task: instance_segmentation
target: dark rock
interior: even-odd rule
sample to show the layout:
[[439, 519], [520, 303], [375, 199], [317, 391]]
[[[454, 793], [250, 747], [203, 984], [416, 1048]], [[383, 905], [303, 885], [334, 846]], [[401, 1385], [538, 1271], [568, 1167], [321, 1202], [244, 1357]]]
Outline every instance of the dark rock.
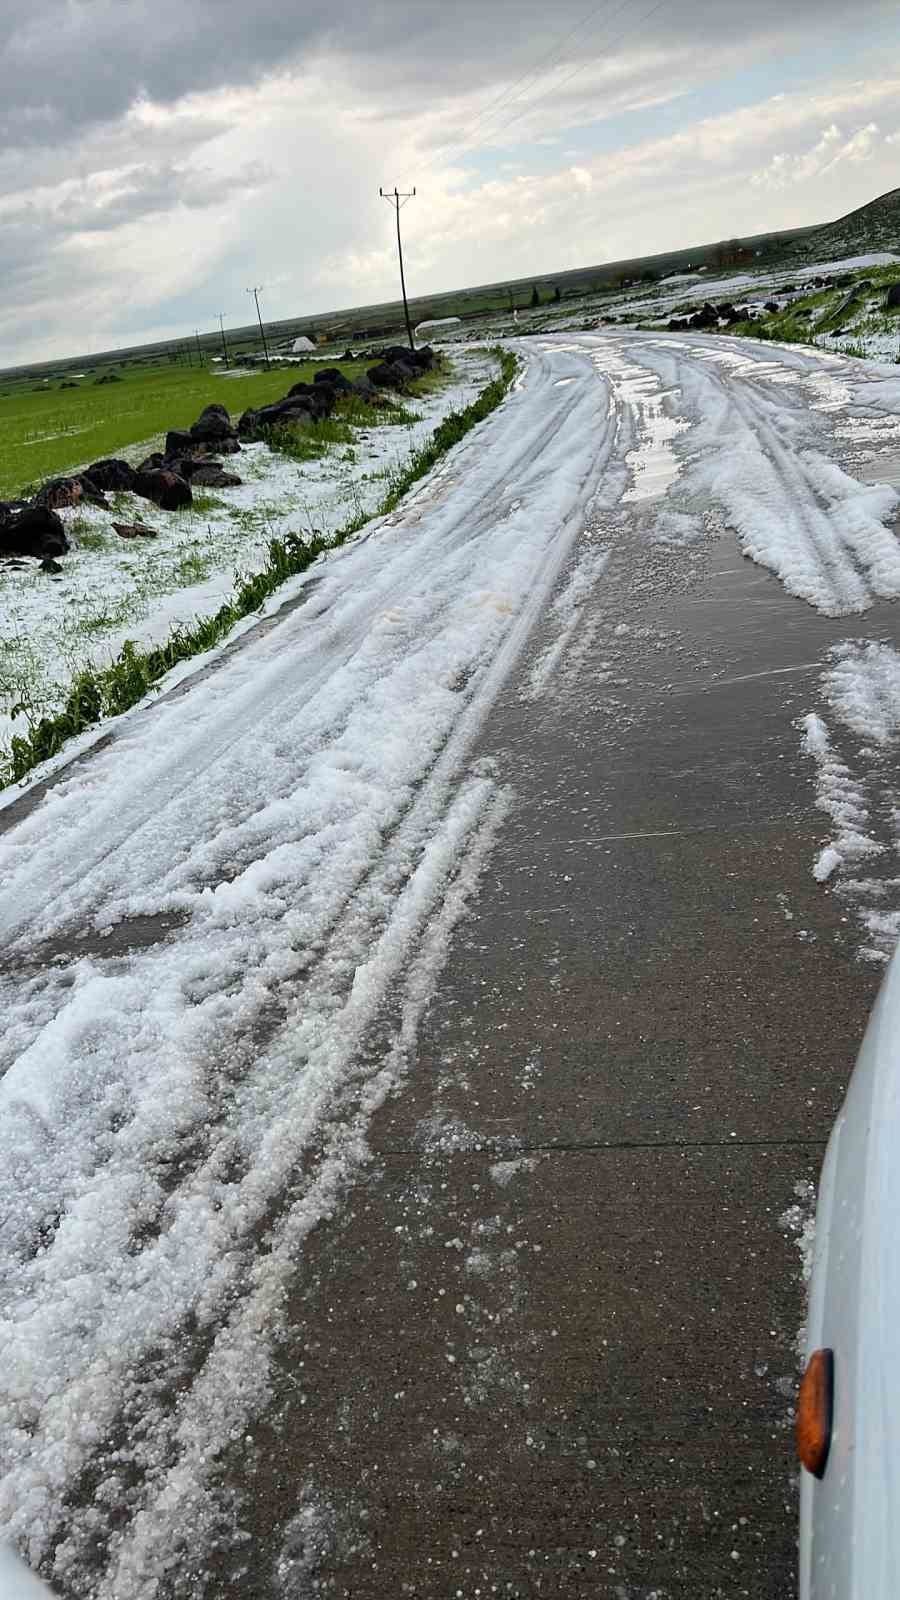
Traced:
[[376, 391], [375, 387], [367, 375], [365, 374], [351, 385], [353, 393], [366, 399], [370, 398]]
[[190, 433], [195, 441], [217, 441], [224, 438], [234, 437], [235, 431], [229, 414], [225, 408], [217, 403], [206, 407], [196, 422], [191, 426]]
[[114, 383], [119, 383], [123, 381], [120, 376], [114, 373], [107, 373], [100, 376], [93, 381], [97, 386]]
[[243, 480], [237, 475], [226, 471], [216, 462], [203, 462], [193, 464], [193, 469], [189, 479], [192, 490], [199, 486], [211, 488], [227, 488], [241, 485]]
[[773, 300], [769, 300], [764, 303], [764, 309], [768, 312], [774, 314], [778, 313], [780, 309], [779, 304]]
[[0, 503], [0, 553], [30, 556], [42, 559], [66, 554], [70, 546], [62, 521], [51, 508], [39, 505], [29, 505], [22, 502]]
[[[300, 382], [294, 385], [284, 399], [259, 408], [251, 408], [242, 415], [238, 424], [238, 432], [242, 438], [258, 438], [267, 431], [289, 425], [306, 426], [331, 415], [339, 393], [345, 392], [343, 385], [339, 388], [329, 378], [311, 384]], [[222, 447], [217, 443], [216, 452]]]
[[85, 475], [101, 492], [120, 491], [127, 492], [133, 488], [135, 469], [127, 462], [117, 458], [109, 458], [95, 462], [89, 466]]
[[161, 470], [175, 474], [189, 482], [195, 469], [200, 466], [201, 461], [198, 457], [177, 455], [171, 456], [167, 455], [155, 470]]
[[79, 480], [82, 486], [83, 498], [92, 504], [103, 509], [109, 509], [108, 502], [104, 494], [88, 472], [79, 474]]
[[894, 310], [900, 308], [900, 282], [891, 285], [889, 286], [885, 302], [885, 309]]
[[280, 409], [276, 416], [264, 421], [263, 427], [276, 431], [284, 428], [305, 429], [313, 427], [316, 419], [305, 407], [296, 406], [291, 408]]
[[161, 452], [154, 452], [135, 468], [135, 476], [144, 473], [164, 468], [166, 459]]
[[82, 482], [77, 476], [50, 480], [41, 486], [33, 498], [33, 503], [37, 506], [42, 506], [54, 511], [80, 505], [85, 498]]
[[287, 399], [261, 409], [260, 416], [264, 427], [277, 426], [286, 421], [292, 421], [305, 418], [311, 421], [327, 415], [332, 408], [326, 393], [322, 391], [315, 401], [303, 396]]
[[306, 408], [315, 419], [329, 416], [333, 410], [338, 391], [330, 380], [317, 381], [312, 384], [295, 384], [283, 401], [275, 403], [274, 407], [269, 409], [277, 410], [278, 406], [286, 406], [293, 402], [298, 402]]
[[140, 496], [150, 500], [163, 510], [177, 510], [192, 503], [191, 489], [187, 481], [179, 475], [164, 468], [151, 470], [139, 470], [136, 474], [134, 492]]
[[352, 362], [357, 359], [352, 350], [348, 348], [340, 359], [345, 362]]
[[400, 391], [404, 391], [415, 374], [414, 370], [407, 364], [394, 361], [384, 361], [369, 369], [366, 375], [372, 384], [379, 388], [387, 388]]
[[240, 452], [241, 446], [237, 437], [233, 436], [215, 441], [214, 449], [216, 455], [232, 455]]
[[147, 538], [156, 538], [158, 535], [156, 530], [141, 522], [131, 523], [125, 523], [113, 521], [112, 526], [117, 535], [125, 539], [131, 539], [140, 537]]
[[325, 368], [317, 371], [314, 375], [314, 385], [326, 383], [335, 388], [347, 392], [352, 392], [353, 385], [338, 368]]
[[383, 362], [392, 363], [404, 363], [422, 372], [429, 370], [434, 364], [435, 358], [433, 349], [429, 346], [425, 346], [420, 349], [412, 349], [408, 346], [397, 345], [386, 347], [376, 352], [376, 356]]
[[170, 430], [166, 436], [165, 449], [164, 453], [166, 458], [173, 458], [189, 453], [196, 448], [198, 442], [189, 430]]
[[243, 413], [238, 422], [238, 432], [241, 438], [256, 438], [261, 428], [259, 408], [250, 408]]
[[51, 575], [58, 575], [62, 573], [63, 569], [58, 562], [51, 558], [47, 557], [42, 560], [40, 564], [40, 570]]
[[693, 329], [710, 329], [718, 326], [719, 316], [718, 310], [710, 302], [706, 302], [699, 312], [690, 317], [688, 323], [689, 327]]

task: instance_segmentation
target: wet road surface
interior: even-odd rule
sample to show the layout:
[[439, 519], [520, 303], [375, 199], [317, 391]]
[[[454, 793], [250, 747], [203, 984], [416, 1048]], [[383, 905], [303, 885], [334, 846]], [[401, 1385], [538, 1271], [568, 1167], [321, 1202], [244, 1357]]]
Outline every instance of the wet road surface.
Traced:
[[[856, 960], [857, 936], [844, 906], [809, 873], [823, 830], [795, 729], [828, 646], [847, 629], [804, 606], [722, 540], [664, 563], [621, 549], [591, 602], [592, 647], [536, 701], [524, 694], [541, 635], [496, 709], [481, 745], [518, 797], [421, 1031], [407, 1091], [374, 1119], [374, 1165], [351, 1210], [313, 1238], [269, 1417], [248, 1446], [258, 1487], [247, 1513], [253, 1549], [293, 1594], [449, 1596], [747, 1597], [786, 1600], [795, 1593], [796, 1490], [791, 1419], [803, 1298], [797, 1242], [783, 1217], [814, 1180], [879, 977]], [[900, 619], [885, 605], [866, 618], [866, 633], [897, 641]], [[244, 1593], [240, 1562], [216, 1569], [225, 1592]]]
[[[803, 1296], [797, 1234], [880, 974], [859, 958], [859, 932], [846, 899], [811, 876], [827, 828], [795, 721], [814, 707], [829, 647], [849, 637], [900, 639], [890, 571], [853, 555], [853, 519], [817, 490], [795, 522], [801, 566], [775, 541], [770, 558], [802, 594], [866, 593], [862, 614], [827, 617], [740, 553], [739, 540], [761, 537], [745, 471], [766, 465], [780, 396], [792, 400], [784, 436], [806, 424], [808, 382], [841, 424], [834, 365], [805, 376], [729, 341], [647, 341], [542, 345], [532, 382], [457, 463], [373, 542], [325, 568], [310, 596], [194, 685], [125, 723], [92, 755], [6, 812], [11, 930], [0, 972], [7, 1015], [20, 1191], [8, 1215], [23, 1237], [8, 1257], [19, 1342], [6, 1442], [17, 1462], [0, 1488], [0, 1511], [35, 1564], [79, 1600], [244, 1600], [248, 1596], [598, 1596], [605, 1600], [787, 1600], [795, 1591], [796, 1492], [790, 1424]], [[688, 472], [693, 427], [707, 429], [699, 466], [734, 425], [746, 457], [719, 501]], [[780, 445], [774, 505], [814, 483], [810, 456]], [[676, 351], [685, 351], [684, 390], [659, 383]], [[690, 424], [672, 408], [695, 392], [706, 409]]]

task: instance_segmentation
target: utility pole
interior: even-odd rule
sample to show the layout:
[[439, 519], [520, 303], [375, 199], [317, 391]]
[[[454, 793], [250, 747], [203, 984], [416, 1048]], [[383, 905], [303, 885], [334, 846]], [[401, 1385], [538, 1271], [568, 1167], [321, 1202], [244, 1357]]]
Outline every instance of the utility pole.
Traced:
[[405, 319], [410, 348], [414, 350], [415, 346], [408, 308], [403, 263], [400, 221], [400, 211], [405, 204], [416, 195], [415, 187], [411, 192], [405, 193], [398, 192], [396, 185], [392, 192], [379, 188], [379, 195], [394, 207], [396, 215], [397, 240], [403, 302]]
[[258, 297], [260, 290], [263, 286], [256, 286], [248, 288], [246, 292], [253, 295], [255, 301], [260, 331], [264, 349], [267, 369], [270, 365], [270, 358], [261, 316]]
[[224, 359], [227, 367], [229, 363], [229, 357], [227, 344], [224, 329], [224, 313], [219, 313], [218, 318], [220, 325], [220, 329]]
[[201, 367], [203, 364], [203, 357], [199, 330], [195, 330], [195, 337], [198, 354], [198, 363]]

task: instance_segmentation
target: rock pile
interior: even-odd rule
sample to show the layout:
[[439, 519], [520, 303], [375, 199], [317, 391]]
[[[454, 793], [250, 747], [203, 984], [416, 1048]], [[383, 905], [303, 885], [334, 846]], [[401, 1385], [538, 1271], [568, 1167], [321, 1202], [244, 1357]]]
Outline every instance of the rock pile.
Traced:
[[244, 439], [259, 438], [274, 429], [293, 427], [306, 428], [331, 415], [339, 398], [350, 394], [370, 403], [380, 388], [403, 392], [413, 380], [421, 377], [435, 365], [435, 355], [429, 346], [415, 352], [406, 347], [393, 346], [368, 353], [368, 358], [376, 362], [361, 379], [351, 383], [337, 368], [323, 368], [316, 372], [312, 383], [299, 382], [292, 387], [284, 398], [265, 406], [246, 410], [238, 423], [238, 435]]
[[414, 350], [401, 346], [392, 346], [377, 353], [378, 364], [367, 370], [367, 377], [374, 386], [403, 391], [411, 381], [423, 376], [434, 364], [433, 350], [427, 346], [420, 350]]
[[[107, 494], [125, 491], [146, 499], [163, 510], [175, 510], [192, 504], [194, 488], [224, 488], [241, 485], [241, 478], [223, 467], [219, 458], [239, 453], [242, 440], [264, 437], [268, 431], [287, 426], [309, 427], [330, 416], [339, 398], [350, 394], [375, 404], [380, 388], [401, 391], [433, 367], [435, 358], [429, 346], [415, 352], [397, 345], [369, 353], [375, 363], [363, 378], [352, 384], [336, 367], [317, 370], [312, 383], [296, 383], [281, 401], [244, 412], [236, 427], [224, 405], [209, 404], [189, 430], [169, 430], [163, 451], [153, 453], [137, 467], [117, 457], [98, 460], [80, 473], [47, 481], [28, 501], [0, 502], [0, 556], [29, 556], [49, 561], [71, 548], [59, 511], [86, 503], [110, 510]], [[141, 524], [124, 525], [149, 533]], [[117, 381], [111, 373], [99, 381]]]
[[718, 328], [721, 322], [731, 325], [738, 322], [753, 320], [752, 315], [746, 308], [739, 308], [730, 303], [715, 306], [708, 301], [700, 308], [687, 308], [685, 313], [680, 317], [673, 317], [667, 324], [668, 331], [712, 330]]

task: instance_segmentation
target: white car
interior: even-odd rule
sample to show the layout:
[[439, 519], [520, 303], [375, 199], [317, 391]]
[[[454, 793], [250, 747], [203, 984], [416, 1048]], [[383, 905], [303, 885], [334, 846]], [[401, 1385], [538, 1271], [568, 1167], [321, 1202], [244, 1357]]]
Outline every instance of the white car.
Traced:
[[807, 1337], [807, 1365], [798, 1402], [797, 1437], [802, 1470], [800, 1516], [800, 1600], [900, 1600], [900, 1372], [896, 1363], [900, 1354], [900, 950], [889, 967], [870, 1020], [842, 1108], [830, 1138], [820, 1180]]
[[50, 1591], [9, 1548], [0, 1546], [0, 1600], [53, 1600]]

